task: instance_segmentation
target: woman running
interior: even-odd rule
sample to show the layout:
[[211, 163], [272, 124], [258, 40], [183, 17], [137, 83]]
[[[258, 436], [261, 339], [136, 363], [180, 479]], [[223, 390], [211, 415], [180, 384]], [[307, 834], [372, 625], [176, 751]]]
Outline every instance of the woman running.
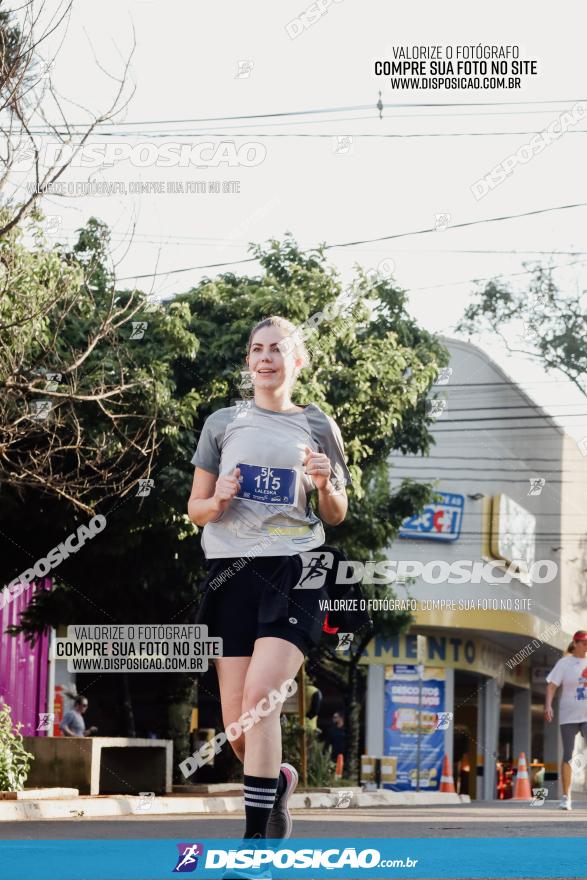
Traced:
[[561, 691], [559, 706], [559, 722], [563, 747], [563, 755], [561, 765], [561, 780], [563, 793], [559, 805], [560, 809], [570, 811], [572, 807], [571, 796], [572, 774], [572, 760], [576, 736], [580, 731], [585, 746], [587, 746], [587, 631], [581, 629], [575, 633], [565, 656], [559, 659], [546, 679], [547, 684], [545, 706], [545, 720], [551, 723], [554, 717], [553, 702], [556, 690], [560, 687]]
[[[308, 362], [307, 350], [294, 324], [276, 315], [256, 324], [249, 337], [246, 360], [254, 391], [253, 400], [218, 410], [207, 418], [192, 461], [196, 468], [188, 509], [191, 521], [203, 528], [202, 545], [208, 564], [206, 591], [197, 620], [208, 625], [208, 635], [223, 638], [222, 658], [216, 660], [225, 729], [252, 710], [295, 677], [309, 649], [319, 641], [326, 612], [319, 609], [322, 589], [305, 588], [292, 591], [304, 566], [301, 554], [324, 546], [323, 522], [335, 527], [348, 513], [345, 486], [352, 482], [345, 460], [342, 438], [336, 423], [315, 404], [295, 405], [291, 396], [297, 377]], [[289, 838], [292, 824], [287, 802], [299, 779], [292, 765], [282, 764], [280, 709], [275, 708], [230, 743], [244, 767], [245, 838]], [[319, 518], [313, 511], [308, 500], [316, 490]], [[313, 562], [324, 567], [325, 554], [312, 553]]]

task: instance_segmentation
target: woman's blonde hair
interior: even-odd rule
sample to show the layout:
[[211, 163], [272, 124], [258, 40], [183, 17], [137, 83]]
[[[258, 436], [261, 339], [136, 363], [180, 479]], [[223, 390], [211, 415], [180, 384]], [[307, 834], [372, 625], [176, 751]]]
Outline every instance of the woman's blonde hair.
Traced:
[[[283, 355], [292, 350], [295, 358], [302, 358], [303, 362], [300, 370], [305, 368], [309, 363], [309, 354], [302, 334], [299, 327], [287, 319], [280, 316], [270, 316], [257, 323], [253, 328], [249, 336], [247, 347], [247, 356], [249, 355], [254, 337], [260, 329], [271, 326], [279, 328], [287, 332], [288, 335], [284, 337], [280, 345]], [[285, 346], [281, 347], [284, 342], [286, 342]]]

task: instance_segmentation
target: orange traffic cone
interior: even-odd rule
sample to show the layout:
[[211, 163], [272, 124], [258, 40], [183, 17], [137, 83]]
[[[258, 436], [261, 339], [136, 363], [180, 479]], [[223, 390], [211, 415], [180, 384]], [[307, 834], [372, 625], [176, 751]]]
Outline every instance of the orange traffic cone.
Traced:
[[450, 762], [448, 759], [448, 755], [445, 755], [442, 764], [442, 775], [440, 778], [440, 786], [439, 791], [448, 791], [454, 794], [456, 793], [455, 784], [450, 767]]
[[525, 753], [521, 752], [519, 757], [513, 797], [514, 800], [531, 800], [532, 796], [528, 772]]
[[335, 779], [341, 779], [343, 775], [344, 758], [342, 753], [337, 756], [336, 760], [335, 775]]
[[439, 791], [442, 792], [456, 793], [454, 781], [448, 755], [445, 755], [443, 763], [442, 772]]

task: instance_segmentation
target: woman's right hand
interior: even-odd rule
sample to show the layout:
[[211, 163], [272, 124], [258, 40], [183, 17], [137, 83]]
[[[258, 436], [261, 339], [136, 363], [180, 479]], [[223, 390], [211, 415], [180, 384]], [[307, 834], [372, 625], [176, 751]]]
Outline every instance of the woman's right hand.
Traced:
[[550, 706], [546, 706], [545, 708], [544, 715], [546, 721], [550, 723], [553, 719], [554, 715], [552, 708]]
[[240, 468], [235, 468], [231, 474], [223, 475], [219, 477], [216, 483], [213, 497], [215, 505], [218, 511], [219, 515], [223, 514], [233, 499], [239, 491], [240, 487], [239, 479], [240, 475]]

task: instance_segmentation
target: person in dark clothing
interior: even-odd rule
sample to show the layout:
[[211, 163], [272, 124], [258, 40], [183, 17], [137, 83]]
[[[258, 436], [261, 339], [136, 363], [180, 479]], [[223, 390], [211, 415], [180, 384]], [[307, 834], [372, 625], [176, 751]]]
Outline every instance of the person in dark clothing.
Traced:
[[339, 754], [344, 754], [346, 742], [346, 733], [344, 715], [340, 710], [333, 713], [332, 722], [327, 731], [326, 737], [328, 742], [332, 748], [332, 757], [335, 761]]

